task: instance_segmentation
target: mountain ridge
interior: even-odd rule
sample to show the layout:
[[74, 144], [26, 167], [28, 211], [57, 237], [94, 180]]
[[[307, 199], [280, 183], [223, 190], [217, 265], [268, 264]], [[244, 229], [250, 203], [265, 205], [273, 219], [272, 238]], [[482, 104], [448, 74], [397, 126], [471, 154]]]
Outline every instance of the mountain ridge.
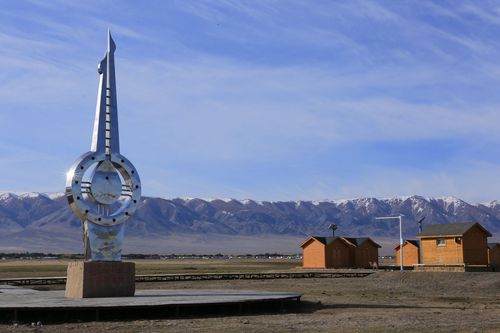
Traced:
[[[399, 230], [396, 221], [375, 221], [376, 216], [404, 214], [403, 224], [405, 238], [414, 238], [418, 231], [416, 221], [426, 215], [425, 224], [448, 223], [471, 221], [479, 222], [494, 234], [500, 234], [500, 201], [494, 200], [485, 204], [470, 204], [456, 197], [427, 198], [416, 195], [396, 198], [362, 198], [331, 200], [266, 201], [226, 199], [172, 198], [143, 197], [136, 214], [127, 222], [127, 240], [131, 238], [137, 252], [150, 248], [152, 239], [157, 240], [154, 247], [157, 251], [170, 249], [171, 242], [183, 237], [195, 240], [190, 246], [193, 251], [203, 247], [212, 249], [215, 241], [237, 249], [247, 246], [246, 242], [256, 242], [255, 247], [272, 247], [273, 239], [288, 239], [290, 249], [297, 249], [299, 245], [295, 241], [311, 235], [330, 235], [328, 227], [332, 222], [338, 225], [337, 235], [358, 236], [367, 236], [377, 239], [391, 239], [397, 237]], [[73, 215], [62, 193], [50, 193], [26, 192], [22, 193], [0, 192], [0, 251], [15, 248], [30, 250], [34, 245], [37, 249], [50, 248], [57, 251], [59, 244], [65, 244], [60, 250], [80, 251], [81, 233], [81, 222]], [[264, 243], [264, 239], [270, 240], [270, 244]]]

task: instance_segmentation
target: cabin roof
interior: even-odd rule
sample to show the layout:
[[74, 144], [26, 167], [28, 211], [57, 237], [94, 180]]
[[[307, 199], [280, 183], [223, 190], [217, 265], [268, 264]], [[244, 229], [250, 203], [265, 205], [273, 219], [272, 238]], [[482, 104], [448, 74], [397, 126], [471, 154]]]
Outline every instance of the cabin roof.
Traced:
[[488, 243], [488, 248], [491, 249], [495, 248], [496, 246], [500, 246], [500, 243], [496, 242], [497, 243]]
[[465, 223], [461, 223], [439, 224], [429, 225], [425, 227], [423, 231], [416, 237], [419, 238], [436, 237], [447, 236], [461, 236], [463, 235], [474, 226], [478, 226], [482, 230], [489, 236], [492, 236], [490, 232], [488, 231], [478, 223], [472, 222], [467, 222]]
[[380, 248], [381, 246], [372, 240], [371, 238], [367, 237], [352, 238], [350, 237], [342, 237], [345, 239], [356, 246], [359, 246], [363, 244], [364, 242], [369, 241], [373, 243], [376, 247]]
[[334, 241], [337, 237], [333, 237], [315, 236], [309, 236], [300, 246], [302, 247], [312, 239], [316, 240], [323, 244], [324, 245], [328, 245]]
[[337, 237], [328, 237], [312, 236], [314, 238], [322, 243], [322, 244], [327, 245], [331, 244]]
[[304, 241], [301, 245], [302, 248], [310, 239], [314, 239], [318, 241], [327, 246], [328, 245], [332, 243], [337, 239], [340, 239], [348, 242], [357, 247], [358, 246], [362, 245], [365, 241], [369, 241], [373, 243], [376, 247], [380, 248], [381, 246], [368, 237], [360, 237], [356, 238], [350, 237], [335, 236], [335, 237], [313, 236], [310, 236], [309, 238]]
[[[419, 241], [417, 240], [405, 240], [405, 244], [404, 242], [403, 246], [407, 243], [409, 243], [417, 247], [418, 249], [420, 246]], [[395, 247], [396, 251], [400, 246], [400, 244], [399, 244]]]

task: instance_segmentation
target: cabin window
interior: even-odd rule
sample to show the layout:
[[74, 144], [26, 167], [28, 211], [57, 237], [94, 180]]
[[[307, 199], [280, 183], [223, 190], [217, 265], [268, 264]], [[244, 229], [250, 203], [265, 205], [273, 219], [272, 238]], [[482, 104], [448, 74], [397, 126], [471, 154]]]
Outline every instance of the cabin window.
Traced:
[[444, 239], [437, 239], [436, 241], [436, 245], [439, 246], [446, 246], [446, 240]]

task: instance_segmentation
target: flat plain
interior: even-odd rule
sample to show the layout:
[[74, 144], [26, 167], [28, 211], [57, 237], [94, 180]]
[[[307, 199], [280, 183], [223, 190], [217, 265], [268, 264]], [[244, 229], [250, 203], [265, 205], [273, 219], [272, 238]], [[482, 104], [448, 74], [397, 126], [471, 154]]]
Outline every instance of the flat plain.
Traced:
[[[500, 332], [500, 273], [430, 273], [378, 271], [368, 277], [360, 278], [345, 278], [203, 281], [148, 283], [137, 284], [137, 289], [244, 289], [299, 292], [304, 294], [300, 307], [288, 312], [240, 315], [226, 317], [210, 316], [167, 319], [85, 322], [48, 325], [32, 327], [30, 323], [8, 324], [0, 325], [0, 332], [87, 332], [91, 331], [136, 332], [365, 332], [478, 332]], [[261, 271], [295, 269], [301, 262], [290, 260], [169, 260], [163, 261], [153, 260], [149, 261], [137, 261], [138, 274], [150, 274], [193, 272]], [[9, 269], [17, 267], [17, 276], [26, 276], [26, 272], [36, 271], [41, 276], [64, 276], [65, 261], [26, 264], [18, 262], [0, 263], [0, 275], [12, 277], [14, 273]]]

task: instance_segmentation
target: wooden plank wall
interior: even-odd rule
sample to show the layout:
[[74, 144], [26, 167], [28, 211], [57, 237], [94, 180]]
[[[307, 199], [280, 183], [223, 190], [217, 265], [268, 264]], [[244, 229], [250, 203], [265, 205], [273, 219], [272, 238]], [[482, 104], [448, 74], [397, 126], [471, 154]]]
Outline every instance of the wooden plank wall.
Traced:
[[307, 245], [306, 243], [303, 252], [303, 268], [326, 268], [325, 257], [325, 245], [318, 241], [313, 238]]
[[[410, 266], [417, 265], [419, 262], [419, 258], [418, 249], [415, 245], [410, 243], [406, 243], [403, 247], [403, 266]], [[400, 254], [399, 247], [396, 251], [396, 256], [395, 265], [398, 266], [400, 265]]]

